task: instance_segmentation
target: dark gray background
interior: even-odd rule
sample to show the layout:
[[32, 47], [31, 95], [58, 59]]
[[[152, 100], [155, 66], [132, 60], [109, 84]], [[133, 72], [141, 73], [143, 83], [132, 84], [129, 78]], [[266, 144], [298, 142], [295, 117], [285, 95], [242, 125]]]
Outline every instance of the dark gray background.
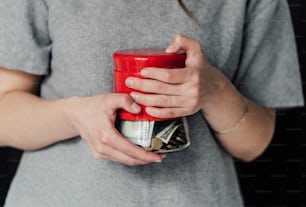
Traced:
[[[306, 114], [306, 107], [277, 113], [277, 124], [275, 134], [271, 144], [264, 154], [255, 161], [248, 164], [237, 161], [236, 162], [241, 189], [244, 196], [246, 207], [306, 207]], [[303, 80], [304, 96], [305, 98], [306, 84], [306, 39], [305, 35], [306, 21], [306, 0], [288, 0], [292, 15], [296, 36]], [[20, 156], [20, 152], [9, 148], [0, 148], [0, 206], [2, 206], [9, 184], [15, 172]]]
[[[241, 187], [247, 207], [288, 207], [306, 207], [306, 107], [278, 113], [277, 120], [277, 128], [273, 139], [267, 151], [258, 159], [254, 162], [249, 164], [242, 163], [237, 161], [236, 164]], [[288, 0], [290, 5], [296, 37], [303, 81], [304, 99], [306, 98], [305, 94], [306, 90], [306, 39], [305, 35], [306, 23], [306, 0]]]

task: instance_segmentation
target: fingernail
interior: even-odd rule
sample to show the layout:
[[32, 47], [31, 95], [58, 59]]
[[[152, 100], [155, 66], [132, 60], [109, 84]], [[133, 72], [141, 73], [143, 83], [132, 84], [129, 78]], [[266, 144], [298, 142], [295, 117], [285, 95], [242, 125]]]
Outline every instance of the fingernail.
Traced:
[[139, 112], [141, 109], [141, 107], [135, 103], [134, 102], [131, 106], [132, 110], [135, 112]]
[[148, 70], [144, 69], [142, 70], [140, 71], [142, 72], [140, 72], [142, 76], [147, 76], [148, 74]]
[[139, 99], [138, 98], [138, 94], [134, 92], [130, 93], [130, 96], [135, 100]]
[[132, 87], [134, 84], [134, 80], [131, 78], [127, 78], [125, 82], [126, 85], [130, 87]]
[[153, 162], [158, 163], [162, 163], [162, 160], [156, 160]]
[[168, 46], [165, 52], [168, 53], [169, 53], [173, 52], [171, 51], [175, 48], [172, 44]]
[[152, 111], [153, 112], [155, 111], [150, 107], [145, 107], [145, 111], [149, 114], [152, 115]]
[[167, 158], [166, 157], [166, 154], [162, 154], [161, 157], [163, 159]]

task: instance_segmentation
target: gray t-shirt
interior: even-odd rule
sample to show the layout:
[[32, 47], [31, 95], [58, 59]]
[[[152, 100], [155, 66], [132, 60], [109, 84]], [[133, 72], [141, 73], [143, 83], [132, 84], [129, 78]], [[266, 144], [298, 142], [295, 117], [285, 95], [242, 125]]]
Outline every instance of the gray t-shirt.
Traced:
[[[112, 0], [2, 0], [0, 4], [0, 65], [34, 74], [45, 75], [41, 88], [41, 96], [46, 99], [54, 99], [72, 96], [89, 96], [113, 91], [113, 74], [112, 53], [117, 49], [148, 47], [166, 47], [176, 33], [180, 33], [198, 39], [201, 43], [211, 63], [217, 67], [233, 82], [243, 95], [265, 106], [278, 108], [298, 106], [303, 104], [300, 76], [293, 33], [287, 4], [285, 0], [198, 0], [184, 1], [203, 26], [198, 26], [184, 13], [176, 0], [132, 1]], [[11, 186], [6, 202], [6, 207], [50, 207], [58, 206], [69, 207], [73, 206], [108, 207], [118, 206], [123, 207], [176, 206], [238, 207], [243, 206], [232, 159], [229, 154], [222, 149], [214, 138], [203, 116], [199, 113], [188, 117], [192, 145], [186, 150], [168, 155], [162, 164], [150, 164], [145, 166], [131, 167], [109, 161], [94, 159], [84, 141], [79, 137], [58, 143], [37, 151], [28, 151], [24, 153], [17, 173]]]

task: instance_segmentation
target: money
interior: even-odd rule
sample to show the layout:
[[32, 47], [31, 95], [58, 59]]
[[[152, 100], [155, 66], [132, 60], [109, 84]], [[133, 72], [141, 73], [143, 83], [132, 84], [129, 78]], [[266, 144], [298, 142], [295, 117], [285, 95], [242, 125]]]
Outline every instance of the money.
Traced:
[[159, 138], [157, 137], [153, 137], [155, 138], [152, 138], [151, 142], [151, 146], [153, 150], [160, 150], [161, 149], [163, 145], [163, 141]]
[[121, 133], [135, 144], [143, 147], [145, 150], [160, 153], [177, 151], [183, 149], [187, 146], [189, 146], [190, 140], [188, 136], [188, 129], [186, 124], [183, 119], [177, 119], [177, 120], [157, 122], [151, 121], [132, 121], [122, 120], [121, 122], [120, 129]]
[[153, 133], [154, 123], [156, 122], [152, 121], [132, 121], [122, 120], [121, 123], [120, 130], [123, 136], [127, 137], [130, 141], [137, 145], [139, 145], [146, 148], [147, 146], [148, 148], [151, 144], [151, 140]]
[[157, 134], [156, 133], [156, 137], [160, 138], [165, 144], [169, 144], [168, 143], [171, 138], [173, 134], [177, 129], [179, 126], [180, 128], [180, 124], [176, 125], [175, 126], [176, 122], [177, 121], [172, 121], [174, 122], [170, 122], [172, 123], [170, 124]]

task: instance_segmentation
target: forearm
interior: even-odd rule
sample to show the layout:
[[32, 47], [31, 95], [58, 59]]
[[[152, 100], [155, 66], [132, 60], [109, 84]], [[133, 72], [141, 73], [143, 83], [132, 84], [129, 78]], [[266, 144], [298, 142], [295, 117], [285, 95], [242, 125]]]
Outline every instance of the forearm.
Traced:
[[44, 100], [29, 93], [18, 91], [14, 91], [3, 95], [0, 99], [0, 146], [8, 146], [28, 150], [38, 149], [63, 140], [76, 136], [77, 134], [71, 127], [67, 117], [67, 113], [71, 108], [71, 99], [48, 100]]
[[219, 76], [219, 83], [216, 88], [216, 93], [212, 95], [210, 99], [204, 105], [202, 110], [203, 114], [214, 131], [218, 132], [233, 128], [225, 133], [214, 133], [220, 142], [229, 153], [238, 158], [246, 161], [250, 161], [260, 155], [269, 143], [273, 135], [275, 122], [274, 111], [261, 106], [250, 100], [247, 101], [248, 111], [244, 121], [239, 124], [239, 127], [235, 127], [236, 125], [246, 112], [246, 104], [241, 95], [228, 79], [225, 78], [221, 73], [217, 72], [216, 75]]

